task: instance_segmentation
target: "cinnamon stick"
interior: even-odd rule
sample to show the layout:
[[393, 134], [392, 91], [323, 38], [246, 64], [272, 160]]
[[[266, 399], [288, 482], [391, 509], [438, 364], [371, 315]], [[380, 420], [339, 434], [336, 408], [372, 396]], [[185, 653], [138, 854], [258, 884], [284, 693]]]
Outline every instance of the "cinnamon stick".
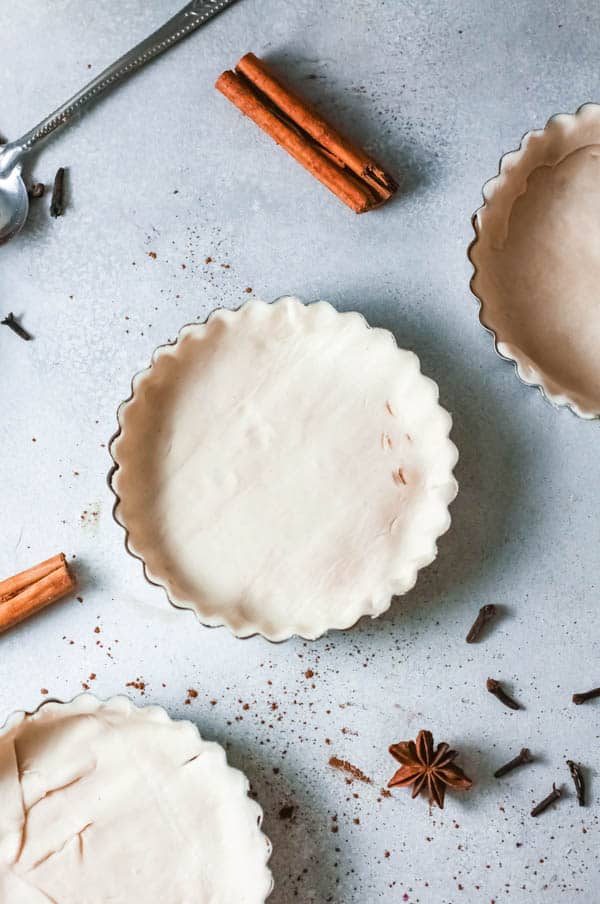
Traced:
[[64, 554], [61, 553], [0, 583], [0, 634], [62, 597], [74, 588], [75, 582], [68, 568]]
[[362, 213], [381, 205], [397, 190], [397, 183], [371, 157], [343, 136], [306, 102], [282, 84], [275, 76], [267, 65], [250, 52], [242, 58], [233, 71], [224, 72], [217, 81], [216, 86], [223, 94], [341, 200], [357, 213]]

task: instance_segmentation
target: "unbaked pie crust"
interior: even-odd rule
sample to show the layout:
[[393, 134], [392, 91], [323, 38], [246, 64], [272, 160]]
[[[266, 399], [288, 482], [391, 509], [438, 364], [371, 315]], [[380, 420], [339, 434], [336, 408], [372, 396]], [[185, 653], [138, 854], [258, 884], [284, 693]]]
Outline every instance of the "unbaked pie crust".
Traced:
[[437, 384], [421, 374], [417, 356], [399, 348], [390, 332], [370, 328], [359, 313], [339, 313], [325, 301], [307, 305], [292, 297], [269, 304], [253, 300], [236, 311], [218, 310], [203, 324], [184, 327], [175, 343], [157, 350], [150, 368], [134, 378], [132, 396], [119, 410], [120, 431], [110, 447], [116, 465], [111, 484], [117, 496], [116, 519], [127, 529], [129, 551], [143, 560], [148, 579], [165, 587], [173, 604], [194, 610], [205, 625], [227, 625], [240, 638], [257, 633], [277, 642], [296, 634], [313, 639], [330, 629], [350, 627], [361, 615], [377, 616], [389, 607], [392, 595], [404, 593], [414, 585], [418, 570], [436, 558], [436, 539], [450, 527], [448, 507], [458, 488], [452, 473], [458, 454], [449, 437], [451, 418], [439, 405]]
[[554, 405], [570, 407], [579, 417], [592, 418], [600, 416], [600, 106], [587, 103], [573, 115], [562, 114], [552, 118], [544, 129], [527, 133], [519, 149], [502, 158], [499, 175], [484, 186], [485, 203], [474, 216], [476, 238], [469, 252], [475, 271], [471, 285], [481, 304], [480, 321], [493, 333], [499, 354], [514, 362], [522, 381], [538, 387]]
[[104, 702], [86, 693], [70, 703], [46, 702], [34, 714], [16, 713], [0, 732], [0, 902], [19, 904], [163, 904], [263, 904], [273, 884], [267, 864], [271, 846], [260, 830], [261, 808], [247, 796], [248, 783], [243, 774], [227, 765], [223, 749], [217, 743], [204, 741], [190, 722], [173, 722], [160, 707], [137, 708], [123, 696]]

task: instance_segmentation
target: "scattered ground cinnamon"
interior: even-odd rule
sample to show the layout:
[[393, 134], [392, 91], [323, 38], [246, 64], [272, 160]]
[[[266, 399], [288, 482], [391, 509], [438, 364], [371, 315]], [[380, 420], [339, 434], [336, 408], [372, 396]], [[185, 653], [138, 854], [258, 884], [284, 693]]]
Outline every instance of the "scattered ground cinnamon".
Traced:
[[234, 71], [226, 71], [217, 80], [216, 87], [222, 93], [316, 178], [356, 213], [363, 213], [383, 204], [398, 188], [396, 181], [361, 149], [355, 146], [338, 132], [315, 110], [305, 101], [282, 84], [267, 65], [253, 54], [248, 52], [237, 64]]
[[372, 780], [361, 770], [348, 761], [341, 759], [336, 756], [332, 756], [329, 760], [329, 765], [349, 776], [351, 780], [357, 780], [368, 784], [372, 784]]
[[286, 820], [291, 819], [296, 809], [294, 805], [287, 805], [280, 808], [279, 814], [279, 820]]

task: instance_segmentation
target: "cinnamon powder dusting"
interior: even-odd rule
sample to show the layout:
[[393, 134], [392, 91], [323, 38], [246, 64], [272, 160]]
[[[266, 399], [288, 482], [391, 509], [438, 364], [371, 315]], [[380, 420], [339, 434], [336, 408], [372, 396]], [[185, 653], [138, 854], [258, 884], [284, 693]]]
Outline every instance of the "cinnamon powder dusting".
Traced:
[[332, 756], [329, 760], [329, 765], [334, 768], [346, 774], [350, 779], [350, 781], [357, 780], [368, 784], [372, 784], [372, 780], [360, 769], [348, 761]]

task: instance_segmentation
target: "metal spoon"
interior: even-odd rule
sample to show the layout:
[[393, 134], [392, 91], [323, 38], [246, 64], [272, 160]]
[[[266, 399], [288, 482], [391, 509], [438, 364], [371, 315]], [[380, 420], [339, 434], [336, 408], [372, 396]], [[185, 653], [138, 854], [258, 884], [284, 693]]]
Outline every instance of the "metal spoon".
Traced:
[[98, 98], [101, 93], [112, 87], [164, 51], [194, 31], [236, 0], [194, 0], [189, 3], [160, 28], [107, 68], [64, 104], [19, 139], [5, 144], [0, 151], [0, 244], [9, 240], [21, 230], [27, 219], [29, 203], [27, 190], [21, 175], [24, 156], [59, 127], [72, 121], [73, 117]]

